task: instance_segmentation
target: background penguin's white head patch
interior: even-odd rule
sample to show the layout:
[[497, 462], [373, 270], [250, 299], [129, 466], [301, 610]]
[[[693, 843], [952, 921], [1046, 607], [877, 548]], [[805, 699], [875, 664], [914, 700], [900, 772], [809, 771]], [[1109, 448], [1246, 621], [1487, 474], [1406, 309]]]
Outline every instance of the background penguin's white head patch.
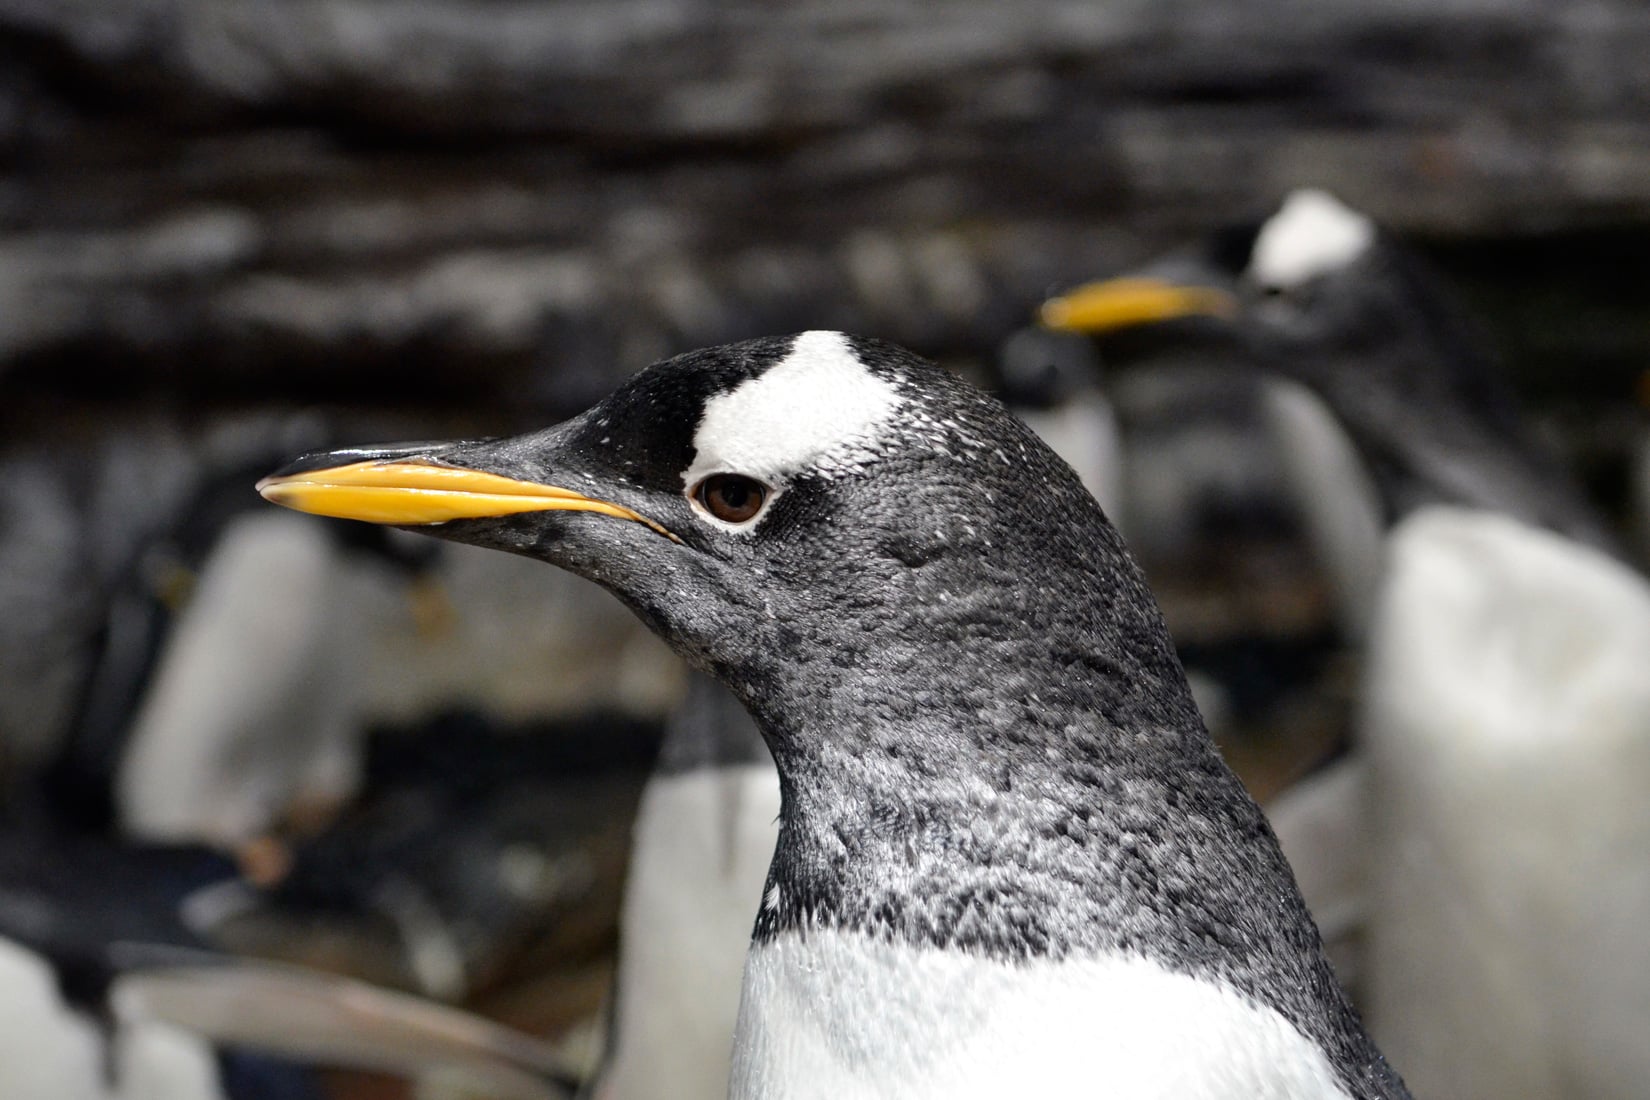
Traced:
[[707, 401], [694, 436], [695, 458], [682, 477], [689, 488], [711, 473], [733, 473], [753, 477], [774, 486], [802, 470], [846, 466], [873, 450], [879, 430], [901, 402], [892, 385], [869, 371], [840, 332], [810, 331], [797, 336], [788, 355], [759, 376]]
[[1255, 241], [1248, 274], [1262, 285], [1286, 289], [1298, 286], [1313, 277], [1352, 263], [1372, 245], [1376, 234], [1373, 221], [1322, 190], [1306, 189], [1290, 193], [1278, 212], [1265, 223]]

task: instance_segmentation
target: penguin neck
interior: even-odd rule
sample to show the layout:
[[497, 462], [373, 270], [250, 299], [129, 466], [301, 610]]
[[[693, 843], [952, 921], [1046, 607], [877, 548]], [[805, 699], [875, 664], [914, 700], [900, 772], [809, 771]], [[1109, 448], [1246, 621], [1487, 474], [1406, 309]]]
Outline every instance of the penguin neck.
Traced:
[[[1150, 644], [1127, 644], [1086, 616], [1042, 622], [1007, 639], [946, 634], [947, 641], [920, 648], [868, 644], [854, 667], [798, 667], [782, 691], [753, 692], [752, 703], [781, 773], [781, 833], [755, 930], [758, 942], [816, 927], [843, 930], [919, 947], [962, 948], [991, 957], [1013, 959], [1094, 954], [1148, 940], [1167, 943], [1184, 914], [1155, 894], [1156, 875], [1172, 873], [1185, 883], [1181, 897], [1193, 910], [1218, 908], [1234, 874], [1224, 857], [1203, 859], [1211, 837], [1234, 853], [1261, 829], [1259, 813], [1219, 758], [1201, 725], [1153, 604], [1126, 603]], [[1290, 881], [1273, 845], [1258, 879], [1277, 887]]]
[[[782, 797], [779, 836], [753, 932], [753, 956], [819, 942], [827, 953], [807, 965], [829, 967], [830, 943], [879, 943], [967, 965], [1026, 967], [1040, 962], [1144, 960], [1160, 969], [1207, 979], [1281, 1012], [1295, 1027], [1360, 1065], [1377, 1058], [1334, 980], [1291, 872], [1260, 810], [1217, 754], [1200, 720], [1153, 602], [1124, 597], [1101, 610], [1074, 600], [1074, 618], [1050, 623], [1028, 616], [1014, 643], [994, 652], [985, 639], [933, 647], [925, 658], [794, 669], [784, 691], [741, 690], [776, 758]], [[1126, 592], [1137, 577], [1131, 568], [1120, 572]]]

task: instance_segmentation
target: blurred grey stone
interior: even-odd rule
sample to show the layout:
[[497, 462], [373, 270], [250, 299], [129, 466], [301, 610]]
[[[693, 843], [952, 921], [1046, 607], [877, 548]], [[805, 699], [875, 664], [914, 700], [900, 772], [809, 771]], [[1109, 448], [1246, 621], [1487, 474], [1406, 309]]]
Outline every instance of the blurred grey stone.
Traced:
[[543, 390], [542, 371], [624, 373], [655, 354], [780, 328], [831, 325], [867, 330], [942, 355], [983, 355], [1049, 288], [1120, 266], [1217, 218], [1245, 215], [1301, 183], [1330, 186], [1396, 229], [1455, 241], [1650, 223], [1650, 11], [1624, 0], [1555, 6], [1520, 0], [1212, 3], [852, 3], [712, 4], [687, 0], [539, 3], [514, 0], [0, 0], [0, 376], [21, 366], [73, 376], [90, 362], [200, 390], [322, 394], [341, 377], [392, 375], [412, 390], [463, 362], [468, 401], [493, 405]]

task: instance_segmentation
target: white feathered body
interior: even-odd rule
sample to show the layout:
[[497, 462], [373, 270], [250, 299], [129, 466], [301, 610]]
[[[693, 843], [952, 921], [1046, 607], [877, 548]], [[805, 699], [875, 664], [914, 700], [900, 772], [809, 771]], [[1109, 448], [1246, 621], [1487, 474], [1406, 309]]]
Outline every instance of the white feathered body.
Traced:
[[1439, 508], [1418, 512], [1396, 529], [1372, 650], [1365, 729], [1373, 839], [1367, 1014], [1377, 1040], [1419, 1097], [1642, 1098], [1650, 1073], [1650, 646], [1650, 585], [1624, 565], [1570, 541], [1497, 515]]
[[294, 798], [340, 799], [352, 792], [358, 770], [355, 701], [360, 645], [351, 645], [353, 581], [325, 529], [308, 519], [271, 512], [248, 514], [230, 526], [204, 568], [135, 722], [116, 790], [122, 826], [130, 835], [158, 841], [198, 841], [232, 847], [266, 831]]
[[1114, 957], [1016, 962], [993, 960], [969, 951], [914, 948], [841, 931], [813, 929], [754, 946], [748, 960], [731, 1096], [737, 1100], [998, 1100], [1006, 1096], [1185, 1100], [1294, 1100], [1347, 1097], [1324, 1053], [1281, 1016], [1220, 983], [1175, 973], [1141, 957]]
[[667, 1096], [683, 1100], [722, 1100], [727, 1094], [730, 1056], [751, 929], [778, 835], [779, 781], [771, 760], [728, 767], [704, 768], [651, 778], [639, 808], [621, 922], [623, 950], [616, 987], [615, 1050], [596, 1094], [604, 1100], [647, 1100]]

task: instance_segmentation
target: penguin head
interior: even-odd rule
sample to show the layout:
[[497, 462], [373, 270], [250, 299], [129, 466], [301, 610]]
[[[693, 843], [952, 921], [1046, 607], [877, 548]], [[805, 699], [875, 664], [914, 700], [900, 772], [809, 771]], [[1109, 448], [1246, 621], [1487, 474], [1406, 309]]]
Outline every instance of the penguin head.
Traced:
[[[259, 484], [266, 498], [300, 510], [412, 527], [447, 538], [541, 558], [608, 587], [690, 660], [736, 686], [787, 663], [895, 660], [912, 649], [899, 638], [909, 616], [968, 606], [979, 614], [1031, 615], [1038, 600], [1062, 609], [1057, 580], [1062, 572], [1092, 577], [1127, 561], [1119, 541], [1073, 473], [997, 402], [942, 369], [892, 345], [830, 332], [810, 332], [688, 353], [646, 368], [588, 411], [548, 430], [507, 439], [359, 449], [307, 455]], [[1026, 578], [1052, 578], [1048, 585], [1027, 586]]]
[[[307, 511], [405, 526], [542, 559], [605, 585], [690, 662], [726, 684], [754, 718], [782, 777], [783, 827], [757, 937], [823, 922], [919, 943], [985, 945], [1017, 957], [1094, 944], [1112, 888], [1089, 889], [1114, 831], [1093, 825], [1097, 807], [1184, 789], [1187, 803], [1219, 809], [1190, 819], [1264, 838], [1264, 823], [1209, 743], [1157, 605], [1120, 540], [1075, 474], [995, 399], [936, 366], [888, 344], [824, 331], [697, 351], [648, 367], [584, 413], [546, 431], [502, 440], [367, 449], [308, 456], [260, 484], [265, 497]], [[979, 903], [1000, 893], [1010, 879], [1028, 882], [1027, 905]], [[1271, 880], [1287, 884], [1280, 857], [1269, 848]]]
[[1097, 335], [1146, 326], [1200, 321], [1263, 335], [1282, 343], [1317, 342], [1361, 325], [1359, 314], [1379, 309], [1347, 309], [1348, 302], [1368, 308], [1367, 293], [1348, 293], [1348, 288], [1361, 288], [1384, 266], [1385, 241], [1375, 222], [1322, 190], [1304, 189], [1293, 192], [1266, 218], [1216, 230], [1195, 247], [1166, 255], [1123, 277], [1086, 284], [1047, 302], [1040, 313], [1046, 327]]
[[1369, 318], [1359, 315], [1378, 314], [1380, 302], [1369, 303], [1367, 294], [1347, 292], [1365, 280], [1379, 259], [1378, 232], [1374, 222], [1324, 191], [1303, 189], [1292, 193], [1260, 227], [1248, 256], [1237, 273], [1237, 283], [1244, 307], [1257, 328], [1278, 340], [1295, 343], [1326, 342], [1356, 334]]
[[1172, 254], [1121, 277], [1085, 284], [1044, 304], [1041, 317], [1047, 327], [1102, 337], [1148, 329], [1170, 347], [1184, 347], [1194, 337], [1237, 351], [1228, 361], [1283, 374], [1322, 392], [1340, 392], [1349, 400], [1428, 403], [1485, 400], [1483, 341], [1427, 266], [1395, 241], [1369, 217], [1319, 189], [1294, 190], [1269, 216], [1255, 223], [1213, 233], [1194, 251]]
[[1387, 384], [1430, 388], [1445, 363], [1473, 359], [1478, 337], [1466, 325], [1445, 288], [1421, 260], [1389, 236], [1372, 219], [1321, 190], [1301, 190], [1292, 193], [1260, 229], [1236, 280], [1243, 313], [1255, 341], [1281, 364], [1310, 383], [1335, 360], [1363, 361], [1392, 374]]

